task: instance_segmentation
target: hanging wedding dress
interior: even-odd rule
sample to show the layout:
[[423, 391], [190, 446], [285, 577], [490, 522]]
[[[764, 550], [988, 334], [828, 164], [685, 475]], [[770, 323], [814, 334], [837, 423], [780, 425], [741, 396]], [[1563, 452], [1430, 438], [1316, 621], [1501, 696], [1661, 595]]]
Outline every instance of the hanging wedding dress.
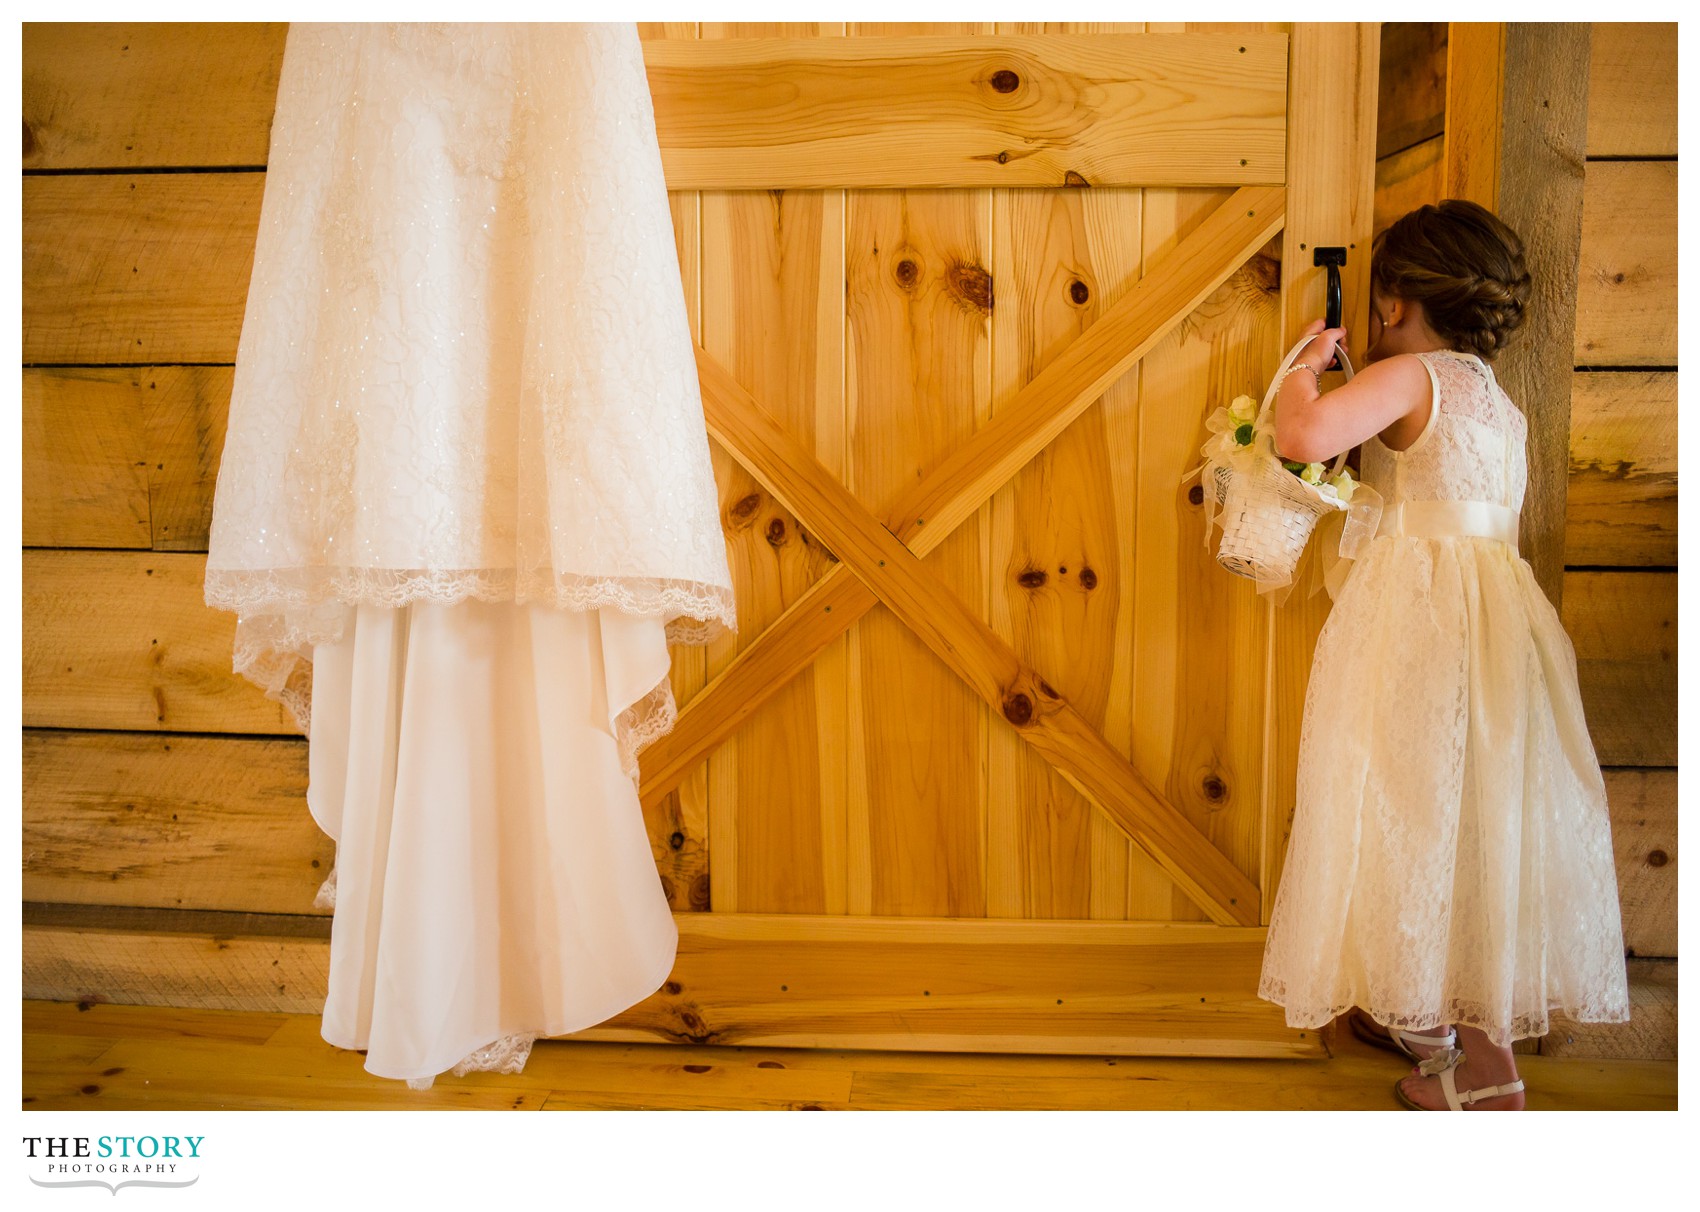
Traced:
[[205, 584], [207, 604], [238, 613], [233, 667], [291, 709], [309, 739], [309, 810], [338, 848], [320, 903], [335, 904], [323, 1038], [366, 1053], [367, 1070], [424, 1088], [443, 1070], [520, 1069], [536, 1036], [568, 1033], [602, 1021], [655, 992], [671, 969], [677, 938], [636, 798], [637, 753], [674, 723], [667, 643], [705, 643], [735, 628], [734, 603], [647, 78], [635, 25], [292, 25], [286, 41], [253, 269], [215, 498]]

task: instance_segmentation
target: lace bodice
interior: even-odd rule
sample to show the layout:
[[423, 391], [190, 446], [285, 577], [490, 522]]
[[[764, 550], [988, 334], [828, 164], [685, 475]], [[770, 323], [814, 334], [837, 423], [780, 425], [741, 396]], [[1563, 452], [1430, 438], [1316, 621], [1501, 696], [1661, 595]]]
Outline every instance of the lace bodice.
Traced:
[[1380, 492], [1388, 505], [1419, 500], [1486, 501], [1520, 511], [1527, 486], [1526, 420], [1499, 385], [1491, 369], [1476, 356], [1447, 350], [1416, 354], [1429, 373], [1434, 396], [1429, 419], [1421, 435], [1404, 451], [1392, 451], [1374, 437], [1362, 446], [1362, 479]]

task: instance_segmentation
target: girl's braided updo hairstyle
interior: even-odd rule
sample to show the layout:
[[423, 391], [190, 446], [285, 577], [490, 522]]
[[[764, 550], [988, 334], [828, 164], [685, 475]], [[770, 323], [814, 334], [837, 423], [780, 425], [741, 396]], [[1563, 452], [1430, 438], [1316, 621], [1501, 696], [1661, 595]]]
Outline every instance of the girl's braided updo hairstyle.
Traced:
[[1532, 281], [1525, 265], [1523, 244], [1517, 234], [1487, 209], [1467, 200], [1449, 199], [1409, 212], [1374, 237], [1371, 277], [1382, 294], [1422, 304], [1430, 329], [1457, 349], [1491, 361], [1523, 319]]

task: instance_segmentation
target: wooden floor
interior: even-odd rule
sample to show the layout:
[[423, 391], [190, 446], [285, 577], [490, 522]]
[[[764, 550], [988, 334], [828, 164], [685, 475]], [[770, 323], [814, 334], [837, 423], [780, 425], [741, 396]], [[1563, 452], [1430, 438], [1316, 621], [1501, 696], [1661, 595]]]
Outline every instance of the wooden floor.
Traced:
[[[22, 1007], [24, 1109], [699, 1109], [1399, 1109], [1391, 1091], [1405, 1064], [1339, 1032], [1330, 1059], [1315, 1061], [1076, 1057], [539, 1041], [522, 1075], [441, 1076], [428, 1092], [365, 1073], [362, 1056], [323, 1043], [317, 1016], [26, 1001]], [[1677, 1062], [1584, 1060], [1530, 1055], [1518, 1058], [1531, 1109], [1676, 1109]]]

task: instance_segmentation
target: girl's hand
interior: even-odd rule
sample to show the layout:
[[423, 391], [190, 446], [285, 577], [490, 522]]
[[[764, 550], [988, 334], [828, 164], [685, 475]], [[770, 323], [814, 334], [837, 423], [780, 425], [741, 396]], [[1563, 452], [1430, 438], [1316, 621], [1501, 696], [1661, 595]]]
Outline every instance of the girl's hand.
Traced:
[[1302, 335], [1313, 339], [1301, 351], [1298, 360], [1302, 360], [1321, 370], [1328, 368], [1334, 361], [1337, 348], [1345, 341], [1347, 330], [1343, 327], [1328, 329], [1325, 320], [1317, 319], [1307, 326]]

